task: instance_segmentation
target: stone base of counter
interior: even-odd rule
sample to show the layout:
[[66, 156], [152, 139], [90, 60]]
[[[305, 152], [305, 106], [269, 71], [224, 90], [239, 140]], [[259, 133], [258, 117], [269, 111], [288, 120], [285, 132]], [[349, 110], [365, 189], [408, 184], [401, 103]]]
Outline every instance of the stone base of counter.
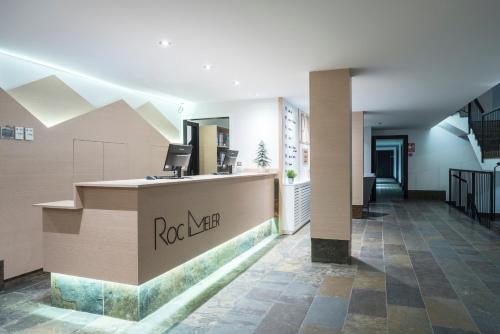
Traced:
[[54, 306], [124, 319], [137, 321], [143, 319], [180, 294], [207, 277], [226, 264], [271, 235], [277, 233], [277, 219], [271, 219], [250, 230], [163, 274], [139, 286], [130, 285], [52, 273], [51, 279], [52, 302]]

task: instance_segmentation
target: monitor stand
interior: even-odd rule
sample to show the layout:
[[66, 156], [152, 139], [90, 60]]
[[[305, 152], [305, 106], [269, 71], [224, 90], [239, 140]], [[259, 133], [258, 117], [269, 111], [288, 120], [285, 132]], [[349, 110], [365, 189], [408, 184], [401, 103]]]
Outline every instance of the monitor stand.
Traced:
[[181, 179], [190, 178], [188, 177], [182, 176], [182, 167], [178, 167], [180, 166], [176, 167], [175, 167], [174, 171], [174, 175], [172, 176], [155, 176], [156, 179]]

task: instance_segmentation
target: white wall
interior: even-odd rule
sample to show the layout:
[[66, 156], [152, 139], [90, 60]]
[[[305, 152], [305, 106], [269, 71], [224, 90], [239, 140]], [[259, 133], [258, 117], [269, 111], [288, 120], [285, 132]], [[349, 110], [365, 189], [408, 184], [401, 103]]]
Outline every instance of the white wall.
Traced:
[[270, 99], [260, 99], [237, 101], [206, 103], [202, 103], [194, 104], [190, 110], [183, 113], [183, 119], [198, 118], [221, 117], [229, 117], [230, 127], [230, 147], [239, 151], [238, 161], [242, 163], [242, 168], [256, 168], [257, 166], [253, 161], [255, 157], [258, 145], [261, 140], [265, 142], [271, 162], [270, 168], [279, 169], [279, 119], [278, 98], [272, 98]]
[[409, 190], [448, 190], [448, 174], [449, 168], [455, 168], [477, 170], [481, 170], [481, 166], [478, 162], [469, 142], [460, 138], [437, 126], [430, 129], [412, 129], [390, 130], [374, 130], [373, 135], [408, 135], [409, 139], [409, 143], [415, 143], [416, 147], [416, 151], [413, 155], [408, 157], [408, 184]]
[[371, 148], [372, 132], [372, 128], [370, 127], [364, 127], [364, 132], [363, 136], [364, 144], [364, 172], [365, 174], [373, 172], [371, 170]]

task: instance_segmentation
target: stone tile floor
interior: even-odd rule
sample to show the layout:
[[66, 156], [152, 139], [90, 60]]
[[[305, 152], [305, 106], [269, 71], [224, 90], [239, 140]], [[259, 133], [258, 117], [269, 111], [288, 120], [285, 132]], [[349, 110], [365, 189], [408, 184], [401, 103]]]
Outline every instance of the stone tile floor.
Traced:
[[353, 220], [352, 265], [310, 263], [310, 246], [308, 225], [293, 236], [279, 238], [271, 249], [249, 268], [173, 328], [168, 329], [148, 318], [138, 324], [106, 317], [48, 307], [49, 277], [43, 273], [10, 282], [0, 297], [0, 333], [22, 332], [31, 333], [225, 333], [422, 333], [448, 334], [453, 333], [500, 333], [500, 237], [474, 223], [460, 213], [439, 202], [389, 200], [372, 206], [368, 219]]

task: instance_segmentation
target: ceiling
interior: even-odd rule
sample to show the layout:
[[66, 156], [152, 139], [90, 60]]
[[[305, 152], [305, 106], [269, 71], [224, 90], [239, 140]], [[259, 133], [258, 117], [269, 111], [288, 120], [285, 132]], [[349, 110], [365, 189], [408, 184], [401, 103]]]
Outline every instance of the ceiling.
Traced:
[[[303, 0], [208, 0], [188, 1], [116, 0], [112, 1], [86, 0], [1, 0], [0, 23], [0, 48], [52, 63], [102, 79], [147, 92], [170, 94], [193, 102], [221, 101], [283, 96], [304, 109], [308, 108], [308, 71], [352, 67], [353, 111], [367, 111], [367, 123], [380, 128], [432, 126], [500, 81], [500, 0]], [[170, 40], [171, 46], [164, 48], [157, 43], [163, 39]], [[203, 69], [205, 64], [212, 64], [210, 72]]]

